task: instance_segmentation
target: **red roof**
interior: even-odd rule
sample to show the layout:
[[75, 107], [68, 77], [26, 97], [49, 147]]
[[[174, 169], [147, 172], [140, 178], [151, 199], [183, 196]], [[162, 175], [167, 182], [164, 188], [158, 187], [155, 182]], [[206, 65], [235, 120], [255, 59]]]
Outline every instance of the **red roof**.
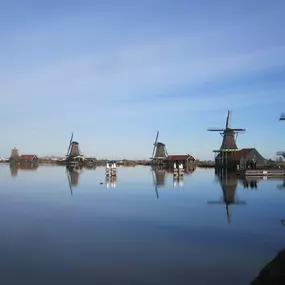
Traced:
[[169, 155], [164, 159], [167, 161], [182, 160], [192, 159], [195, 160], [191, 155], [187, 154], [188, 155]]
[[37, 158], [37, 156], [33, 154], [29, 154], [27, 155], [23, 155], [19, 156], [18, 160], [31, 160], [35, 158]]
[[238, 151], [236, 151], [233, 155], [231, 159], [234, 160], [240, 160], [242, 158], [246, 158], [246, 156], [248, 156], [253, 149], [254, 151], [254, 148], [245, 148], [243, 149], [242, 149]]

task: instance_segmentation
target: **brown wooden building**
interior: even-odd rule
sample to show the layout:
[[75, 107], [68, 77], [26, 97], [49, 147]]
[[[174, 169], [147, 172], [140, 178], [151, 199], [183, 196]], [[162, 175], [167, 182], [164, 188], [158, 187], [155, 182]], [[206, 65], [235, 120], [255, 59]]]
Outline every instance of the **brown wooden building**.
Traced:
[[18, 158], [18, 162], [21, 163], [34, 163], [38, 162], [38, 157], [36, 155], [32, 154], [28, 154], [24, 155], [20, 155]]
[[173, 164], [176, 163], [178, 168], [178, 165], [182, 163], [185, 168], [189, 167], [190, 166], [194, 165], [195, 161], [195, 158], [189, 154], [185, 155], [169, 155], [165, 158], [164, 162], [165, 161], [166, 166], [170, 166], [173, 167]]
[[259, 168], [264, 167], [266, 164], [266, 159], [254, 148], [245, 148], [235, 152], [235, 153], [230, 156], [228, 160], [228, 164], [229, 168], [237, 169], [237, 165], [238, 166], [242, 169], [246, 168], [247, 163], [251, 163], [253, 161], [257, 162], [256, 163], [256, 167]]

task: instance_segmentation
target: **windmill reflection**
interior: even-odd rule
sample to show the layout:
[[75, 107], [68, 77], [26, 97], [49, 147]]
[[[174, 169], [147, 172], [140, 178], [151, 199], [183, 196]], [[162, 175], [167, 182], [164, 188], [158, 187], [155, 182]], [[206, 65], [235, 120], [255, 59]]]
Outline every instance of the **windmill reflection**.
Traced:
[[283, 180], [283, 184], [281, 184], [277, 185], [277, 188], [281, 190], [285, 189], [285, 180]]
[[11, 164], [10, 167], [10, 171], [11, 177], [17, 177], [19, 170], [20, 169], [22, 171], [36, 171], [38, 167], [38, 164], [28, 163], [26, 164]]
[[83, 172], [82, 167], [74, 167], [68, 166], [66, 167], [66, 171], [68, 179], [68, 180], [71, 196], [73, 195], [73, 187], [76, 187], [78, 185], [79, 179], [80, 174]]
[[238, 180], [235, 173], [230, 173], [225, 171], [221, 171], [217, 170], [215, 173], [218, 180], [222, 188], [222, 193], [223, 195], [219, 201], [208, 201], [209, 204], [225, 204], [227, 220], [229, 222], [231, 221], [230, 216], [229, 206], [232, 205], [243, 205], [246, 203], [243, 201], [239, 201], [239, 200], [236, 196], [236, 189], [238, 184]]
[[163, 187], [165, 186], [165, 182], [167, 174], [167, 173], [164, 167], [154, 166], [152, 168], [153, 183], [154, 185], [157, 198], [159, 198], [158, 189], [159, 187]]

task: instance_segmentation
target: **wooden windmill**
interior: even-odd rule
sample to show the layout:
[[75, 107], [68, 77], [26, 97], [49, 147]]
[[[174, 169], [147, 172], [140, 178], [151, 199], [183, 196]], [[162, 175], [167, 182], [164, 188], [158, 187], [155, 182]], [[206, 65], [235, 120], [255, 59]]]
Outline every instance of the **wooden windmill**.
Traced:
[[235, 177], [231, 176], [229, 178], [229, 174], [226, 172], [216, 172], [219, 181], [222, 188], [222, 193], [223, 195], [219, 201], [208, 201], [209, 204], [225, 204], [227, 220], [228, 222], [232, 221], [230, 219], [229, 205], [245, 205], [245, 201], [240, 201], [236, 196], [236, 189], [238, 184], [238, 180]]
[[[279, 151], [278, 150], [277, 155], [283, 156], [285, 159], [285, 151]], [[285, 113], [282, 113], [279, 120], [281, 120], [279, 121], [285, 120]]]
[[154, 145], [151, 160], [152, 160], [152, 164], [163, 164], [166, 157], [168, 155], [165, 144], [161, 142], [158, 142], [159, 131], [157, 131], [157, 133], [154, 144], [153, 143], [153, 147]]
[[236, 142], [238, 134], [238, 133], [242, 133], [246, 131], [245, 129], [237, 128], [230, 128], [229, 125], [230, 115], [230, 111], [228, 111], [226, 121], [225, 128], [210, 128], [206, 131], [212, 131], [219, 132], [220, 134], [223, 138], [221, 146], [219, 150], [213, 150], [216, 155], [215, 159], [215, 163], [217, 167], [223, 167], [227, 168], [228, 164], [228, 160], [238, 149]]
[[10, 165], [16, 164], [18, 161], [19, 155], [18, 150], [15, 146], [11, 151], [10, 157], [9, 162], [10, 160]]
[[72, 162], [77, 161], [75, 160], [80, 161], [84, 159], [84, 158], [80, 151], [79, 147], [79, 143], [75, 141], [73, 141], [73, 134], [72, 132], [71, 138], [69, 144], [68, 150], [66, 155], [67, 159], [67, 162], [71, 163]]

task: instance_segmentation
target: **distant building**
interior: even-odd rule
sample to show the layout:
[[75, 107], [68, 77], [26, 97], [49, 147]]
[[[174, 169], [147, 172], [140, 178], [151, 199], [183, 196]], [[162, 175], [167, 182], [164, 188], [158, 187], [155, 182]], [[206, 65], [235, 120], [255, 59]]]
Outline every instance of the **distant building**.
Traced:
[[254, 148], [245, 148], [237, 151], [228, 158], [228, 164], [230, 167], [231, 168], [237, 169], [237, 166], [240, 166], [241, 168], [245, 168], [248, 162], [256, 161], [256, 167], [264, 167], [266, 164], [266, 159]]
[[178, 164], [177, 165], [182, 163], [185, 167], [187, 166], [194, 165], [195, 161], [195, 158], [189, 154], [185, 155], [168, 155], [165, 159], [165, 164], [168, 166], [173, 166], [174, 163]]

